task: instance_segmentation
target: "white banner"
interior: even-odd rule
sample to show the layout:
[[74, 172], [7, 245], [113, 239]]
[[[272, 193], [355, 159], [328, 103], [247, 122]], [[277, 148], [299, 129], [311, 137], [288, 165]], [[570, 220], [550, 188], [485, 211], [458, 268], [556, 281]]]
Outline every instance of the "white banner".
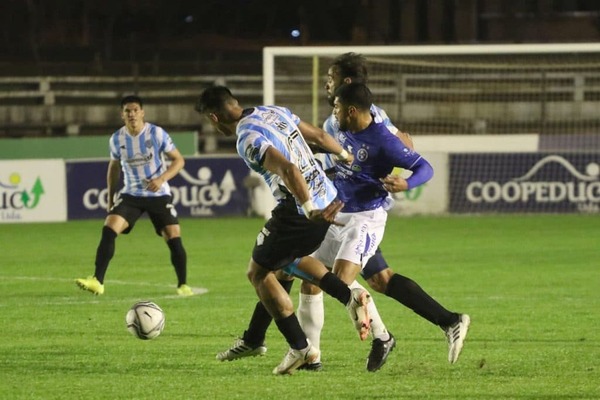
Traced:
[[66, 181], [65, 164], [63, 160], [55, 159], [51, 160], [20, 160], [0, 161], [0, 223], [41, 222], [59, 222], [66, 221], [67, 215], [66, 192]]

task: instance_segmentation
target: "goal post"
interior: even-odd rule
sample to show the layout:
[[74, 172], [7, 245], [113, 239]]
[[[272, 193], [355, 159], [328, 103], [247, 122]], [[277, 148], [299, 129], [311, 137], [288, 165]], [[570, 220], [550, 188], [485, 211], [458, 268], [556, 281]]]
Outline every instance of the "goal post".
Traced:
[[399, 127], [414, 134], [483, 133], [552, 133], [558, 130], [577, 131], [592, 123], [594, 129], [599, 126], [594, 103], [600, 96], [600, 43], [566, 43], [558, 44], [437, 45], [427, 46], [370, 46], [264, 47], [263, 52], [263, 92], [264, 104], [276, 104], [290, 107], [306, 120], [319, 126], [330, 112], [323, 88], [328, 66], [335, 56], [348, 52], [360, 53], [367, 58], [369, 67], [369, 85], [373, 92], [377, 104], [383, 107]]

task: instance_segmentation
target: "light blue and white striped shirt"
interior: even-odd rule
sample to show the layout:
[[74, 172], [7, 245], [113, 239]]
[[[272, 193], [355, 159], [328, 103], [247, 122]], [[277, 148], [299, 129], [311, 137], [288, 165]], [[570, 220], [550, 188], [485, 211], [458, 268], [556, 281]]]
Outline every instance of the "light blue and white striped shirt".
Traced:
[[176, 148], [171, 138], [165, 130], [158, 126], [146, 122], [141, 132], [136, 136], [132, 136], [124, 126], [112, 134], [109, 143], [111, 160], [120, 160], [124, 178], [124, 186], [120, 193], [141, 197], [154, 197], [170, 195], [171, 191], [167, 182], [163, 183], [159, 191], [155, 192], [146, 189], [148, 182], [164, 173], [167, 169], [166, 160], [164, 154]]
[[[237, 127], [237, 151], [249, 168], [260, 174], [270, 188], [276, 200], [279, 201], [290, 195], [281, 178], [262, 167], [266, 150], [272, 146], [282, 153], [285, 157], [299, 168], [308, 185], [316, 209], [323, 209], [335, 199], [337, 192], [332, 182], [328, 179], [320, 166], [316, 161], [311, 151], [300, 132], [298, 126], [300, 119], [287, 108], [275, 106], [261, 106], [250, 109], [246, 109]], [[301, 206], [296, 199], [299, 214], [303, 214]]]

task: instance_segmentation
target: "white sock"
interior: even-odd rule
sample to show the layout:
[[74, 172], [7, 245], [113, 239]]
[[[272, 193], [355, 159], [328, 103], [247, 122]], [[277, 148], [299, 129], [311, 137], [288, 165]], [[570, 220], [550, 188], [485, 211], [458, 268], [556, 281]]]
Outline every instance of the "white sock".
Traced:
[[[304, 294], [300, 293], [299, 298], [299, 305], [297, 311], [297, 317], [303, 330], [314, 347], [320, 350], [320, 337], [322, 329], [324, 325], [324, 312], [323, 291], [320, 294], [312, 295]], [[320, 362], [320, 355], [319, 358], [314, 362]]]
[[[367, 307], [371, 321], [371, 332], [373, 339], [379, 339], [383, 341], [387, 341], [390, 337], [388, 332], [380, 316], [375, 304], [373, 297], [371, 297], [371, 301], [368, 303]], [[349, 286], [351, 289], [356, 288], [361, 288], [366, 290], [362, 285], [355, 280]]]

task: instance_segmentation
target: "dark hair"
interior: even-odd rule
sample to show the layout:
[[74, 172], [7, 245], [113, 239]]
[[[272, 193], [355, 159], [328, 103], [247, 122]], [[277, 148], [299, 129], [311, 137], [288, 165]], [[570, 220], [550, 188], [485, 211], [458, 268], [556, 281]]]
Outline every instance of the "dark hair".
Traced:
[[227, 87], [223, 86], [213, 86], [204, 90], [198, 99], [195, 105], [195, 110], [200, 113], [205, 113], [214, 112], [220, 110], [226, 102], [235, 98]]
[[338, 97], [340, 103], [347, 106], [351, 105], [360, 110], [369, 110], [373, 102], [372, 98], [372, 94], [369, 88], [364, 83], [352, 82], [340, 86], [335, 92], [335, 96]]
[[139, 104], [140, 108], [143, 108], [143, 102], [141, 98], [139, 96], [135, 95], [130, 95], [123, 97], [120, 104], [122, 109], [126, 104], [131, 103], [135, 103]]
[[335, 58], [331, 65], [333, 67], [337, 67], [339, 73], [342, 78], [351, 78], [353, 82], [367, 83], [368, 77], [367, 59], [359, 53], [349, 52], [350, 53], [345, 53]]

